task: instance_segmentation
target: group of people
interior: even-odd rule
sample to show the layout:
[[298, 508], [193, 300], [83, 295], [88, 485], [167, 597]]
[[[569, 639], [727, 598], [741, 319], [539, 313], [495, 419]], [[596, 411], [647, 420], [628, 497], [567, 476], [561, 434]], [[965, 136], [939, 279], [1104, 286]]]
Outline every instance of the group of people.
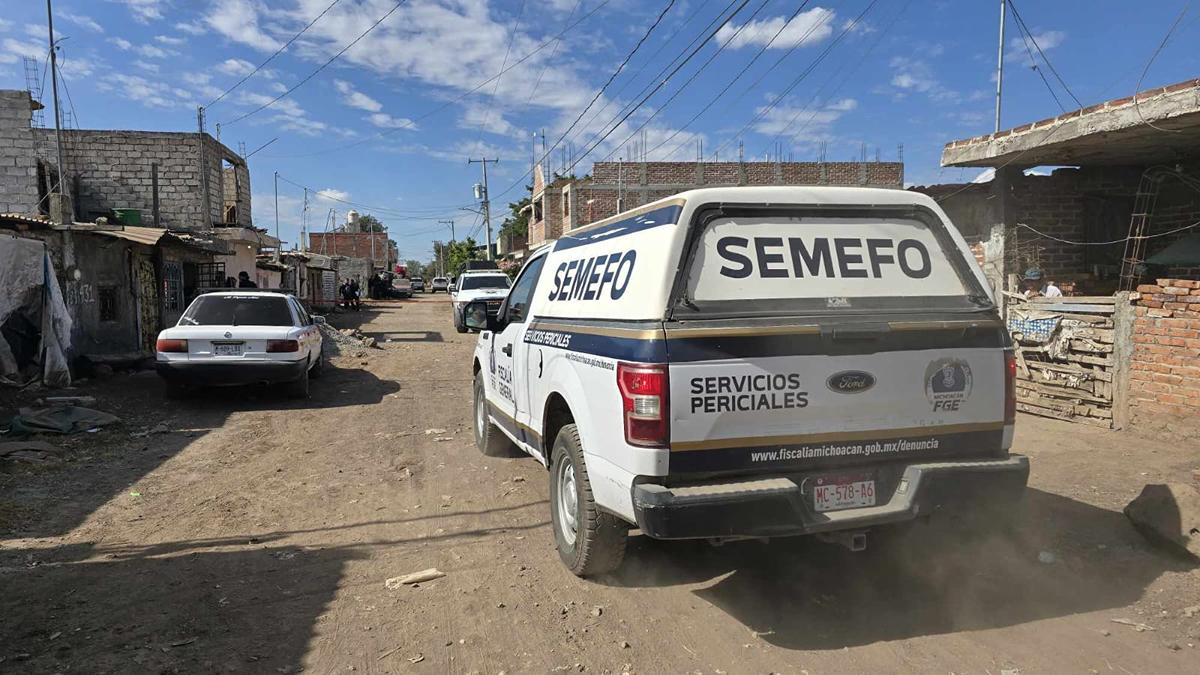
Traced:
[[357, 280], [352, 278], [343, 279], [339, 287], [339, 294], [342, 299], [341, 307], [357, 311], [361, 309], [360, 295], [361, 296], [360, 286]]

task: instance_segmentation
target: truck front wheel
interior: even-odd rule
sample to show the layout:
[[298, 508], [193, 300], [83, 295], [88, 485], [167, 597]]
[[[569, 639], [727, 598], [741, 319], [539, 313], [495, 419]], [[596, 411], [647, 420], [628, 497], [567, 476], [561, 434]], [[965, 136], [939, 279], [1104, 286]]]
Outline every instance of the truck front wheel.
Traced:
[[477, 372], [474, 381], [474, 429], [477, 446], [483, 455], [490, 457], [512, 457], [517, 455], [515, 447], [509, 438], [491, 422], [488, 416], [486, 399], [482, 372]]
[[595, 503], [583, 456], [582, 447], [576, 425], [569, 424], [562, 427], [553, 445], [550, 478], [550, 492], [552, 527], [560, 557], [571, 572], [581, 577], [592, 576], [612, 571], [619, 567], [624, 557], [629, 525], [618, 518], [601, 510]]

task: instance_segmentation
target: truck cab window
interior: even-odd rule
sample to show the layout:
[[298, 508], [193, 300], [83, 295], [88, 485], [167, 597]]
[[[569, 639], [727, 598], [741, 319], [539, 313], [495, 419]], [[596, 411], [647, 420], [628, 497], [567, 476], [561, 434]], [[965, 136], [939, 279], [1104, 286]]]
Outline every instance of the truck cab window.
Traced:
[[511, 323], [517, 323], [525, 321], [528, 315], [528, 308], [534, 292], [538, 278], [547, 256], [543, 255], [531, 261], [521, 273], [508, 296], [508, 308], [506, 314], [507, 321]]

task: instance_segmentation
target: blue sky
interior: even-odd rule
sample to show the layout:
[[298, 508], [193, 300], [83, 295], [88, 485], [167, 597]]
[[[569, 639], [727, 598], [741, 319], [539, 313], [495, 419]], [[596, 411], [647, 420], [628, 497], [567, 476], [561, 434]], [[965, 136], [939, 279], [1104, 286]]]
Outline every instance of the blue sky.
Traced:
[[[396, 5], [395, 0], [342, 0], [270, 64], [207, 110], [209, 127], [221, 122], [221, 138], [229, 147], [251, 150], [278, 138], [250, 159], [255, 225], [274, 227], [272, 174], [356, 204], [386, 222], [404, 257], [430, 258], [431, 240], [450, 236], [438, 220], [454, 218], [459, 238], [474, 231], [471, 185], [479, 180], [479, 165], [467, 165], [468, 156], [501, 157], [490, 170], [495, 212], [502, 214], [527, 182], [533, 134], [544, 130], [551, 145], [573, 122], [667, 4], [666, 0], [410, 0], [321, 72], [313, 73]], [[628, 154], [644, 138], [651, 158], [694, 159], [700, 141], [708, 158], [735, 159], [739, 138], [750, 158], [761, 158], [780, 144], [795, 159], [856, 160], [865, 142], [870, 156], [892, 161], [903, 143], [907, 180], [916, 184], [970, 180], [977, 171], [939, 168], [940, 147], [950, 140], [992, 131], [998, 4], [993, 0], [862, 0], [813, 2], [751, 0], [664, 86], [578, 164], [576, 173], [587, 172], [594, 160]], [[66, 84], [78, 127], [189, 131], [195, 129], [196, 107], [216, 99], [330, 5], [331, 0], [56, 0], [55, 10]], [[1075, 97], [1085, 105], [1131, 94], [1148, 59], [1185, 4], [1182, 0], [1033, 1], [1021, 0], [1016, 9]], [[578, 155], [715, 18], [742, 3], [725, 0], [677, 0], [629, 63], [566, 138]], [[26, 88], [22, 57], [46, 55], [45, 8], [39, 0], [0, 0], [0, 88]], [[1003, 124], [1007, 128], [1061, 111], [1037, 73], [1010, 16]], [[1200, 75], [1200, 8], [1191, 9], [1149, 71], [1143, 89]], [[288, 182], [280, 182], [282, 238], [297, 242], [303, 191]], [[330, 208], [343, 215], [349, 205], [320, 196], [311, 199], [310, 228], [323, 231]], [[1046, 68], [1042, 69], [1066, 109], [1078, 107]], [[295, 86], [291, 95], [243, 119], [238, 119]], [[696, 115], [732, 80], [729, 90], [703, 114]], [[557, 149], [548, 166], [561, 163]]]

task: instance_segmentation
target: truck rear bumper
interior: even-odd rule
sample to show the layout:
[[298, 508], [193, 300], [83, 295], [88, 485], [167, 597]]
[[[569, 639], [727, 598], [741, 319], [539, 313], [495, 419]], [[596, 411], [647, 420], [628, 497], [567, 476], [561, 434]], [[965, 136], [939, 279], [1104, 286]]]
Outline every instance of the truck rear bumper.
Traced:
[[636, 483], [631, 490], [637, 526], [648, 536], [661, 539], [732, 537], [775, 537], [861, 528], [905, 521], [943, 509], [959, 509], [968, 513], [986, 509], [1004, 510], [1020, 500], [1028, 481], [1029, 463], [1025, 456], [1013, 455], [1003, 459], [935, 462], [906, 465], [889, 498], [881, 492], [876, 506], [817, 513], [804, 475], [761, 477], [668, 488], [654, 483]]

